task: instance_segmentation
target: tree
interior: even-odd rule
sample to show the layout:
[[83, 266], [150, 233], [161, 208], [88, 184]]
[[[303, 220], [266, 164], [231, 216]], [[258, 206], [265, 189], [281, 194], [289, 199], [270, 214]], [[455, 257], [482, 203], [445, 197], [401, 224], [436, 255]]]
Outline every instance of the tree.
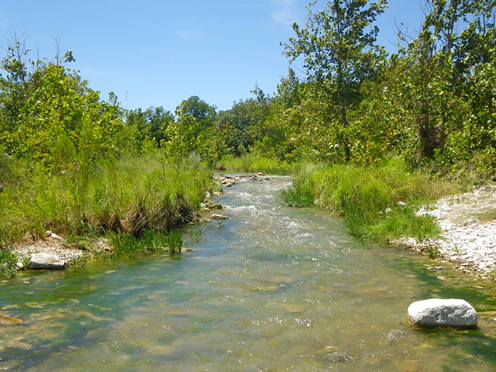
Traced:
[[165, 132], [169, 124], [175, 121], [172, 113], [163, 109], [163, 107], [151, 107], [144, 111], [140, 108], [127, 111], [126, 116], [126, 124], [135, 134], [135, 145], [141, 153], [146, 152], [148, 147], [157, 147], [161, 146], [166, 138], [165, 136]]
[[400, 51], [401, 58], [397, 59], [396, 73], [401, 76], [402, 91], [402, 101], [410, 119], [405, 121], [404, 126], [415, 126], [412, 130], [415, 136], [410, 141], [416, 145], [414, 162], [418, 164], [436, 159], [445, 163], [452, 163], [470, 158], [475, 150], [494, 145], [492, 119], [495, 95], [490, 71], [494, 71], [494, 61], [496, 48], [495, 19], [496, 0], [426, 0], [427, 13], [418, 36]]
[[377, 26], [372, 26], [377, 16], [384, 12], [386, 5], [386, 0], [380, 0], [369, 5], [367, 0], [333, 0], [327, 2], [325, 9], [321, 11], [311, 11], [317, 2], [316, 0], [308, 6], [309, 12], [306, 28], [300, 28], [295, 22], [293, 26], [296, 36], [289, 39], [289, 43], [285, 44], [285, 55], [289, 58], [291, 63], [301, 57], [308, 81], [314, 82], [314, 86], [324, 91], [330, 103], [323, 111], [327, 111], [325, 120], [337, 123], [343, 131], [338, 130], [336, 138], [337, 145], [343, 148], [345, 162], [350, 160], [350, 142], [346, 134], [346, 129], [349, 125], [348, 111], [356, 106], [361, 100], [361, 86], [367, 80], [372, 78], [377, 70], [377, 65], [382, 61], [385, 54], [384, 49], [379, 47], [375, 44], [378, 31]]
[[192, 152], [199, 149], [203, 141], [205, 141], [205, 137], [209, 137], [217, 115], [214, 106], [209, 105], [196, 96], [192, 96], [187, 100], [183, 101], [176, 109], [176, 116], [177, 120], [169, 124], [165, 131], [165, 138], [162, 142], [163, 147], [165, 147], [167, 153], [171, 158], [176, 159], [184, 158]]
[[20, 109], [28, 98], [28, 66], [35, 63], [29, 60], [29, 50], [26, 46], [26, 40], [19, 31], [11, 30], [9, 44], [7, 48], [7, 54], [2, 60], [1, 67], [6, 73], [5, 77], [0, 75], [0, 106], [2, 107], [0, 121], [0, 133], [6, 131], [11, 131], [16, 125], [18, 118]]
[[217, 117], [216, 108], [210, 105], [201, 99], [197, 96], [191, 96], [180, 105], [176, 113], [178, 116], [184, 118], [189, 117], [194, 118], [197, 122], [197, 128], [193, 135], [197, 136], [204, 130], [210, 127], [213, 123]]
[[[15, 157], [28, 159], [45, 170], [78, 170], [101, 157], [111, 157], [116, 153], [118, 133], [124, 126], [120, 117], [120, 108], [114, 103], [107, 103], [100, 100], [99, 93], [90, 89], [77, 72], [62, 65], [75, 59], [70, 51], [55, 63], [51, 62], [26, 60], [28, 51], [22, 42], [17, 41], [15, 46], [8, 49], [7, 55], [2, 62], [2, 66], [7, 75], [0, 77], [0, 138], [8, 154]], [[31, 72], [27, 66], [31, 66]]]
[[251, 99], [239, 100], [238, 102], [234, 102], [232, 108], [228, 110], [220, 112], [216, 120], [217, 128], [227, 134], [226, 129], [231, 127], [230, 136], [226, 136], [226, 143], [228, 148], [232, 149], [233, 153], [238, 156], [246, 152], [249, 147], [253, 145], [252, 127], [256, 123], [257, 119], [256, 114], [254, 109], [257, 104], [255, 100]]

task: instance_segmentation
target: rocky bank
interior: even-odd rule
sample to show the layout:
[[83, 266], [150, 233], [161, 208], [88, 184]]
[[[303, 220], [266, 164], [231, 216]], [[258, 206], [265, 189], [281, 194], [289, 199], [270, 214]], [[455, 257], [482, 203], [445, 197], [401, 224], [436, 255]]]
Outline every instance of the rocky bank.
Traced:
[[[467, 193], [450, 197], [439, 199], [435, 205], [422, 208], [417, 214], [422, 215], [430, 215], [436, 218], [443, 232], [439, 238], [420, 242], [410, 238], [397, 239], [393, 244], [438, 256], [443, 261], [450, 262], [463, 271], [475, 273], [484, 278], [491, 278], [496, 268], [496, 186], [491, 185], [482, 187]], [[47, 253], [54, 254], [67, 263], [79, 258], [83, 251], [69, 244], [62, 238], [48, 230], [46, 239], [29, 242], [25, 241], [15, 246], [15, 251], [22, 261], [34, 253]], [[241, 177], [217, 176], [217, 180], [225, 187], [230, 187], [245, 178], [251, 181], [258, 181], [269, 180], [262, 174]], [[98, 249], [106, 250], [110, 248], [105, 240], [97, 241]]]
[[439, 225], [443, 231], [439, 238], [420, 242], [406, 238], [394, 242], [394, 243], [424, 252], [428, 252], [432, 255], [438, 255], [440, 259], [453, 263], [463, 271], [476, 273], [482, 277], [489, 278], [492, 274], [496, 267], [496, 186], [491, 185], [475, 189], [468, 193], [440, 199], [432, 206], [427, 206], [418, 211], [418, 215], [430, 215], [436, 218]]

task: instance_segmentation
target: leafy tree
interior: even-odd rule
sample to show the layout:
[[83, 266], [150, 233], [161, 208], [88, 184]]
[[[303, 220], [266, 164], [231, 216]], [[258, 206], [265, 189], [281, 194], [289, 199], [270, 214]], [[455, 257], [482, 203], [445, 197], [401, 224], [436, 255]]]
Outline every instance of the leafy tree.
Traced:
[[197, 131], [193, 135], [198, 135], [204, 130], [210, 127], [217, 117], [216, 108], [208, 104], [197, 96], [192, 96], [181, 104], [179, 110], [175, 113], [179, 116], [184, 118], [187, 117], [192, 117], [197, 121], [198, 125]]
[[305, 88], [305, 84], [301, 83], [292, 69], [290, 68], [288, 78], [283, 78], [277, 88], [277, 94], [267, 99], [262, 91], [256, 89], [257, 101], [262, 108], [260, 118], [264, 121], [262, 125], [255, 126], [257, 135], [257, 146], [262, 149], [267, 153], [272, 153], [277, 159], [283, 161], [294, 157], [295, 147], [300, 147], [302, 153], [306, 151], [302, 149], [303, 142], [301, 140], [301, 125], [303, 118], [300, 111]]
[[222, 131], [229, 126], [231, 127], [231, 135], [226, 137], [227, 144], [234, 154], [238, 156], [247, 152], [254, 144], [255, 127], [260, 120], [258, 109], [259, 102], [255, 99], [252, 98], [235, 102], [230, 110], [220, 112], [216, 120], [218, 129]]
[[[119, 115], [119, 108], [113, 103], [107, 103], [100, 100], [99, 93], [88, 88], [86, 81], [82, 80], [78, 73], [58, 63], [40, 61], [28, 63], [34, 70], [28, 71], [26, 63], [23, 59], [27, 52], [18, 53], [16, 48], [22, 48], [22, 43], [17, 42], [1, 63], [8, 75], [0, 78], [1, 139], [10, 155], [33, 160], [47, 171], [67, 169], [76, 170], [102, 156], [108, 157], [114, 155], [117, 146], [115, 134], [124, 127]], [[75, 60], [70, 51], [60, 62], [65, 63]]]
[[337, 146], [343, 148], [345, 161], [350, 161], [350, 140], [346, 134], [346, 129], [349, 125], [348, 111], [354, 108], [361, 100], [362, 94], [361, 87], [364, 82], [373, 77], [379, 63], [385, 55], [384, 50], [375, 44], [378, 31], [377, 26], [372, 26], [377, 16], [384, 12], [386, 1], [380, 0], [371, 4], [366, 0], [333, 0], [327, 2], [325, 9], [320, 11], [312, 11], [317, 1], [315, 1], [308, 6], [309, 12], [306, 28], [300, 28], [296, 22], [293, 26], [296, 36], [289, 39], [289, 43], [285, 44], [286, 56], [293, 62], [301, 57], [308, 81], [315, 82], [314, 87], [323, 91], [328, 101], [322, 110], [326, 111], [323, 121], [338, 124], [343, 131], [338, 129], [335, 138]]
[[147, 151], [148, 148], [158, 147], [163, 143], [165, 143], [165, 132], [169, 124], [175, 120], [173, 114], [165, 110], [161, 107], [155, 108], [151, 107], [144, 111], [140, 108], [135, 110], [131, 110], [126, 113], [126, 124], [135, 134], [135, 145], [142, 153]]
[[166, 110], [162, 107], [155, 108], [151, 107], [147, 109], [147, 120], [149, 123], [149, 128], [150, 134], [159, 145], [165, 138], [164, 134], [167, 127], [170, 123], [174, 122], [174, 116], [171, 112]]
[[257, 99], [252, 101], [256, 104], [253, 107], [254, 123], [251, 130], [254, 140], [255, 147], [265, 156], [273, 156], [281, 160], [284, 160], [284, 144], [286, 139], [285, 135], [286, 129], [274, 116], [274, 114], [277, 109], [275, 102], [275, 98], [265, 94], [261, 88], [260, 89], [257, 84], [252, 92]]
[[177, 160], [186, 157], [192, 152], [198, 149], [205, 140], [205, 138], [209, 138], [216, 118], [216, 112], [215, 107], [209, 105], [196, 96], [192, 96], [187, 100], [183, 101], [176, 109], [176, 120], [168, 125], [164, 133], [166, 138], [162, 142], [163, 147], [165, 147], [167, 154], [173, 159]]
[[[493, 144], [489, 133], [492, 129], [490, 114], [495, 94], [485, 88], [479, 90], [484, 85], [488, 87], [493, 85], [484, 77], [485, 84], [475, 76], [490, 66], [495, 57], [495, 34], [494, 25], [496, 0], [469, 1], [465, 0], [426, 0], [429, 11], [424, 20], [419, 35], [402, 50], [396, 65], [402, 87], [400, 100], [403, 104], [409, 117], [404, 124], [409, 127], [414, 123], [410, 141], [417, 147], [409, 154], [414, 154], [413, 162], [417, 164], [435, 159], [444, 163], [451, 163], [471, 157], [474, 150]], [[483, 115], [485, 119], [479, 120]]]
[[29, 60], [28, 55], [30, 51], [26, 46], [25, 40], [21, 40], [20, 37], [16, 31], [12, 31], [11, 34], [10, 46], [7, 47], [7, 54], [3, 59], [1, 63], [1, 68], [6, 72], [6, 76], [0, 76], [0, 103], [2, 110], [0, 111], [1, 119], [2, 131], [12, 131], [15, 126], [18, 119], [19, 113], [22, 106], [28, 98], [28, 86], [27, 82], [28, 76], [28, 67], [33, 62]]

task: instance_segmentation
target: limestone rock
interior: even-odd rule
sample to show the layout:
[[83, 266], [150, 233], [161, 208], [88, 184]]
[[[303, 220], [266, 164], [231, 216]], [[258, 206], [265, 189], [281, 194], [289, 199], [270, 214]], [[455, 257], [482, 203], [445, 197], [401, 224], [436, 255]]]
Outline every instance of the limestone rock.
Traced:
[[56, 255], [45, 253], [37, 253], [32, 255], [28, 266], [30, 270], [31, 269], [47, 269], [51, 270], [56, 269], [63, 269], [65, 266], [65, 262], [59, 259]]
[[462, 299], [427, 299], [429, 300], [418, 301], [411, 304], [408, 309], [408, 317], [410, 324], [416, 327], [423, 328], [448, 327], [463, 328], [475, 328], [477, 325], [477, 314], [475, 310], [469, 303]]
[[46, 236], [50, 237], [57, 240], [64, 241], [65, 243], [65, 239], [61, 237], [49, 230], [47, 231], [46, 232]]

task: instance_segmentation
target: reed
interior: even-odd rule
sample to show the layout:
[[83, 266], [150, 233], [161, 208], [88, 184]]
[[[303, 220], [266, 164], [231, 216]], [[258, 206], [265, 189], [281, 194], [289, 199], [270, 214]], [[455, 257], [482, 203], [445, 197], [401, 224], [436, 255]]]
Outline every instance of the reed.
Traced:
[[344, 165], [323, 166], [306, 168], [296, 177], [293, 186], [281, 193], [281, 200], [288, 205], [307, 206], [316, 204], [343, 217], [347, 226], [352, 234], [360, 238], [374, 241], [385, 242], [402, 237], [411, 237], [422, 240], [437, 235], [440, 231], [435, 221], [430, 216], [417, 216], [416, 211], [423, 205], [432, 203], [439, 197], [458, 189], [450, 183], [424, 174], [409, 171], [402, 160], [394, 158], [381, 166], [363, 167]]
[[16, 254], [12, 253], [10, 249], [6, 248], [0, 248], [0, 277], [4, 277], [9, 278], [14, 277], [17, 271], [17, 266], [18, 258]]
[[280, 161], [274, 158], [269, 158], [261, 156], [257, 154], [246, 154], [239, 157], [236, 157], [232, 155], [224, 155], [221, 160], [216, 163], [214, 167], [216, 171], [226, 171], [240, 173], [254, 173], [261, 172], [273, 175], [288, 175], [294, 173], [295, 169], [297, 169], [298, 165]]
[[114, 262], [124, 258], [132, 258], [139, 253], [156, 252], [166, 252], [172, 254], [180, 253], [183, 245], [182, 233], [177, 230], [164, 230], [160, 231], [152, 230], [147, 230], [143, 232], [142, 236], [138, 238], [132, 235], [112, 234], [111, 240], [112, 252], [104, 257], [107, 261]]
[[[212, 191], [211, 171], [193, 159], [188, 159], [178, 163], [172, 163], [158, 152], [145, 157], [131, 157], [118, 160], [101, 160], [90, 165], [85, 169], [66, 169], [48, 172], [26, 162], [15, 168], [10, 167], [9, 181], [0, 191], [0, 231], [1, 265], [10, 268], [9, 262], [14, 260], [11, 255], [7, 257], [8, 247], [28, 237], [35, 239], [43, 239], [47, 230], [76, 241], [85, 241], [94, 237], [110, 234], [137, 239], [150, 237], [151, 232], [157, 232], [157, 236], [172, 239], [176, 235], [164, 232], [193, 221], [198, 213], [206, 191]], [[180, 251], [179, 238], [164, 244], [174, 251]]]
[[128, 159], [115, 162], [101, 162], [92, 166], [88, 177], [82, 172], [37, 173], [29, 179], [23, 179], [7, 187], [0, 195], [0, 204], [2, 212], [0, 218], [0, 241], [2, 245], [13, 243], [26, 236], [43, 237], [46, 230], [51, 230], [62, 236], [101, 235], [110, 231], [140, 237], [145, 230], [158, 230], [169, 229], [192, 221], [203, 199], [204, 192], [210, 188], [211, 179], [209, 170], [194, 166], [182, 165], [180, 168], [161, 157]]

